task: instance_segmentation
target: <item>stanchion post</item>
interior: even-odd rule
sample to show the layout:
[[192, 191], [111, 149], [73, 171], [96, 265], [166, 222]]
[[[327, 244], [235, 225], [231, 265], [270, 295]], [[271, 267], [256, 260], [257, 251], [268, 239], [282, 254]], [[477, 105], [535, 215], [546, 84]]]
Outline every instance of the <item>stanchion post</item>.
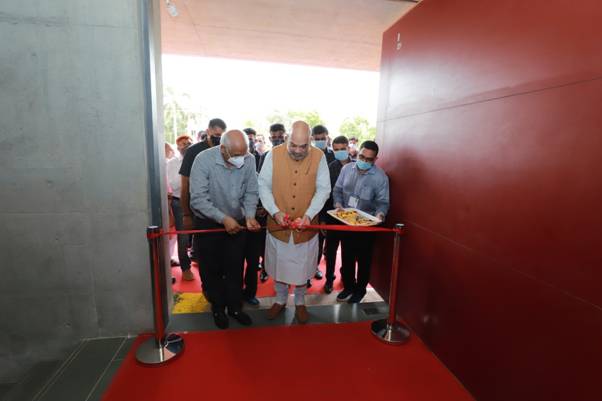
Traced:
[[183, 338], [176, 334], [165, 335], [165, 324], [166, 320], [164, 314], [162, 291], [165, 278], [163, 270], [160, 265], [161, 239], [161, 231], [159, 227], [150, 225], [147, 229], [147, 235], [149, 246], [149, 252], [153, 309], [154, 331], [154, 336], [140, 344], [136, 352], [136, 357], [139, 362], [147, 364], [160, 364], [168, 361], [179, 355], [183, 351], [184, 343]]
[[398, 321], [396, 316], [399, 261], [400, 250], [401, 232], [404, 226], [403, 224], [396, 224], [396, 229], [394, 237], [389, 297], [389, 313], [387, 319], [382, 319], [375, 321], [371, 324], [371, 331], [378, 339], [388, 344], [399, 345], [405, 342], [409, 339], [410, 333], [409, 329]]

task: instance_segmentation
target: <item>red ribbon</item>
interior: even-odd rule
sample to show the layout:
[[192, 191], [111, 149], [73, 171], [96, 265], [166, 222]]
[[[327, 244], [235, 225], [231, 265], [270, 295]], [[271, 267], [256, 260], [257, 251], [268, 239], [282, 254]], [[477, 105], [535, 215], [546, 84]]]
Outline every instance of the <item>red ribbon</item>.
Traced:
[[[402, 233], [402, 229], [393, 228], [377, 227], [352, 226], [334, 225], [328, 225], [324, 224], [300, 226], [289, 221], [289, 225], [283, 226], [283, 229], [300, 230], [315, 230], [336, 231], [359, 232], [375, 232]], [[217, 228], [213, 229], [193, 230], [185, 230], [161, 231], [154, 233], [147, 233], [147, 239], [154, 239], [163, 236], [178, 234], [201, 234], [226, 232], [225, 228]], [[242, 228], [245, 230], [248, 228], [244, 227]], [[260, 227], [263, 229], [267, 227]]]

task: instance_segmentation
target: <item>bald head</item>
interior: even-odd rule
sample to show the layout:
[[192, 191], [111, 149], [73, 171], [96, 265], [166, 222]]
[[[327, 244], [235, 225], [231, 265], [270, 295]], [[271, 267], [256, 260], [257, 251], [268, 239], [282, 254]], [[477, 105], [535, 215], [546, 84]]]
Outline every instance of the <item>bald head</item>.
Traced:
[[292, 126], [291, 134], [289, 137], [289, 141], [293, 141], [298, 144], [306, 142], [309, 143], [311, 136], [311, 131], [310, 127], [306, 122], [302, 121], [295, 121]]
[[248, 140], [246, 136], [242, 131], [238, 130], [230, 130], [221, 136], [221, 140], [220, 143], [226, 152], [232, 157], [237, 156], [241, 156], [245, 155], [248, 151]]
[[308, 124], [303, 121], [297, 121], [293, 123], [291, 133], [288, 138], [287, 145], [288, 152], [291, 158], [298, 161], [303, 160], [308, 154], [311, 135], [311, 130]]

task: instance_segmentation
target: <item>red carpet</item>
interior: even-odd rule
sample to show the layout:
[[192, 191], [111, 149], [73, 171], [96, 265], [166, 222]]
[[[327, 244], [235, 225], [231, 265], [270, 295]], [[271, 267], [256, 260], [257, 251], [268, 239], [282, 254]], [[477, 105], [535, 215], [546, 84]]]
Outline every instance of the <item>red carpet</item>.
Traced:
[[[173, 292], [201, 292], [201, 282], [199, 277], [197, 265], [194, 262], [192, 270], [195, 276], [195, 281], [185, 281], [181, 280], [181, 269], [177, 267], [172, 268], [172, 276], [176, 278], [176, 283], [172, 285]], [[257, 297], [270, 297], [275, 296], [275, 293], [272, 279], [271, 278], [263, 284], [258, 279], [258, 286]], [[325, 278], [321, 280], [312, 280], [312, 287], [308, 290], [308, 294], [313, 294], [322, 293], [325, 282]], [[337, 268], [335, 273], [337, 276], [334, 283], [334, 290], [338, 291], [342, 290], [342, 284], [338, 270], [341, 264], [339, 252], [336, 264]], [[325, 276], [325, 261], [323, 257], [319, 267]]]
[[445, 368], [415, 336], [405, 345], [397, 347], [383, 344], [371, 336], [368, 323], [333, 325], [315, 325], [190, 333], [185, 335], [185, 350], [180, 357], [161, 367], [147, 367], [137, 363], [134, 356], [136, 345], [133, 346], [104, 396], [103, 401], [235, 400], [254, 401], [338, 400], [435, 401], [469, 401], [471, 397]]

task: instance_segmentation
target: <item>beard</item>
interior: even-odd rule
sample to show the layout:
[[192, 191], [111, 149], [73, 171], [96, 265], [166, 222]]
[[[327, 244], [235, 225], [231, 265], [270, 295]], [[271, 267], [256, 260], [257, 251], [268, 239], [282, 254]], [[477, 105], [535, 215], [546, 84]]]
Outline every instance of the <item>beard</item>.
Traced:
[[289, 155], [292, 159], [296, 161], [300, 161], [304, 159], [308, 154], [308, 152], [307, 151], [300, 153], [296, 153], [288, 151]]

